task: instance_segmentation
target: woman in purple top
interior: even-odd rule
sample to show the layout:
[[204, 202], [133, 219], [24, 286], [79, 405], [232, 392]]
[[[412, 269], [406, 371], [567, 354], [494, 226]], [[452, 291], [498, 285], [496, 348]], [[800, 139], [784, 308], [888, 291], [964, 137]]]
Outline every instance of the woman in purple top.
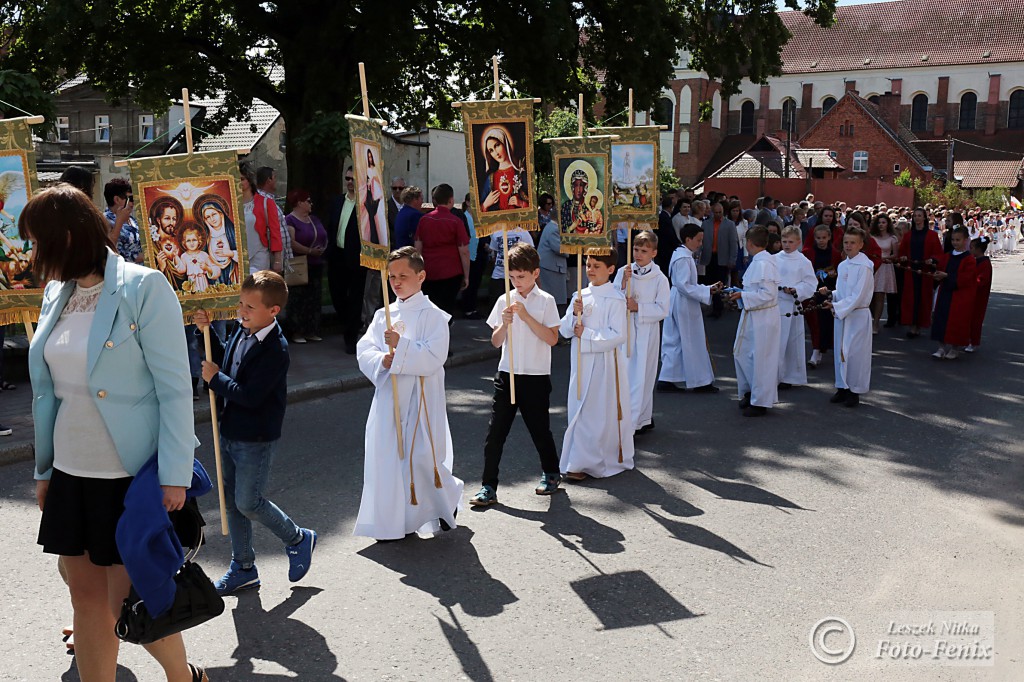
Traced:
[[288, 193], [287, 200], [292, 209], [286, 217], [286, 222], [295, 255], [307, 255], [309, 283], [305, 285], [289, 287], [289, 295], [286, 310], [286, 317], [293, 343], [303, 344], [309, 341], [318, 342], [322, 340], [320, 336], [323, 268], [323, 257], [328, 241], [327, 233], [320, 220], [311, 214], [312, 204], [309, 191], [302, 189], [294, 189]]

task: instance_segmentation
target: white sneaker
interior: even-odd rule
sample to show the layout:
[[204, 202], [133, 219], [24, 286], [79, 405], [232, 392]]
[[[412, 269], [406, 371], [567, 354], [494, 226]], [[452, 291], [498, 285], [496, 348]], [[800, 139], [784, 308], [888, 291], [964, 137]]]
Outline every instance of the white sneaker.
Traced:
[[0, 436], [10, 436], [13, 432], [12, 428], [6, 426], [0, 425]]
[[294, 336], [292, 339], [292, 343], [299, 344], [306, 344], [307, 342], [306, 338], [305, 338], [301, 336]]
[[814, 350], [808, 364], [809, 364], [813, 367], [817, 367], [820, 363], [822, 359], [822, 353], [818, 350]]
[[936, 351], [931, 356], [936, 359], [944, 359], [946, 356], [946, 352], [945, 348], [941, 347]]
[[971, 344], [969, 344], [962, 350], [967, 353], [971, 353], [975, 352], [976, 348]]
[[950, 348], [945, 355], [945, 359], [950, 360], [958, 359], [959, 353], [956, 348]]

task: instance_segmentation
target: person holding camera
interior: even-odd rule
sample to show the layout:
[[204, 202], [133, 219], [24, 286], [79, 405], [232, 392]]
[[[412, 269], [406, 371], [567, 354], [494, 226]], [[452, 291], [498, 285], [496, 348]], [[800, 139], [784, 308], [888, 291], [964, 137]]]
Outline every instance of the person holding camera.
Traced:
[[104, 185], [104, 196], [107, 206], [104, 216], [109, 224], [108, 239], [125, 261], [139, 264], [143, 263], [143, 255], [139, 228], [138, 224], [132, 214], [134, 210], [134, 200], [130, 183], [125, 178], [114, 178]]

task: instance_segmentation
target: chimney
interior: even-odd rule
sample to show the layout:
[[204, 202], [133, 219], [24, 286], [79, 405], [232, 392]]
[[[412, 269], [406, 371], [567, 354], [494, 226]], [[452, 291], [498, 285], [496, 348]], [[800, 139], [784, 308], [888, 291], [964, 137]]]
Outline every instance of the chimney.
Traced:
[[899, 130], [901, 107], [901, 95], [887, 92], [880, 96], [878, 107], [881, 118], [895, 133]]

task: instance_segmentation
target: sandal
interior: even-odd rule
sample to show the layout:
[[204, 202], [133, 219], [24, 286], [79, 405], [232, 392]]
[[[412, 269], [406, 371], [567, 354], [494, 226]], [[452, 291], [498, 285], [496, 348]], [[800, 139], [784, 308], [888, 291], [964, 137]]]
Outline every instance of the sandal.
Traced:
[[193, 677], [193, 682], [209, 682], [209, 679], [205, 672], [203, 668], [190, 663], [188, 665]]
[[564, 479], [571, 481], [576, 481], [576, 482], [585, 480], [589, 478], [588, 474], [581, 472], [569, 472], [564, 475]]

